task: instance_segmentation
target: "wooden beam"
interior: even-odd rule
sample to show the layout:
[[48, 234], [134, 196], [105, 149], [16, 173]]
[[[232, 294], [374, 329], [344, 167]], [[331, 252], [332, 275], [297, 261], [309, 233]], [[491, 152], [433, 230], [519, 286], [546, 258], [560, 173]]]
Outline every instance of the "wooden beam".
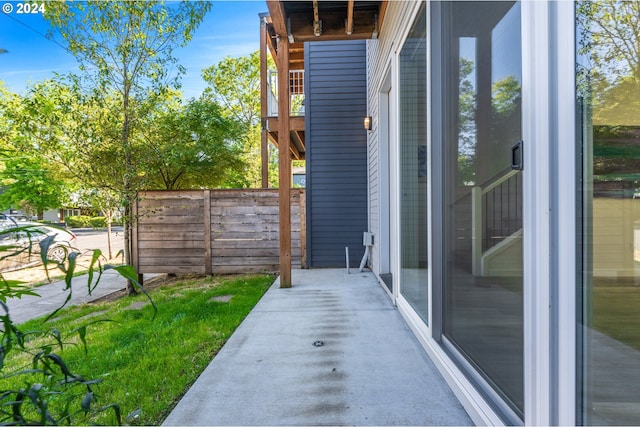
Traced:
[[287, 17], [282, 2], [278, 0], [267, 0], [267, 6], [272, 20], [273, 26], [277, 35], [281, 38], [287, 38], [287, 25], [286, 27]]
[[[267, 99], [267, 74], [267, 54], [269, 35], [267, 31], [266, 20], [266, 16], [260, 16], [260, 85], [261, 93], [260, 97], [261, 107], [261, 117], [264, 118], [268, 116]], [[268, 140], [267, 131], [262, 125], [261, 134], [261, 180], [262, 188], [268, 188]]]
[[265, 18], [266, 23], [267, 39], [266, 41], [270, 52], [274, 61], [277, 56], [277, 36], [274, 29], [272, 21], [270, 17]]
[[[280, 288], [288, 288], [292, 286], [291, 267], [291, 205], [290, 198], [291, 182], [291, 159], [289, 151], [290, 141], [290, 131], [289, 120], [284, 119], [290, 117], [289, 70], [289, 44], [286, 34], [286, 26], [284, 33], [279, 33], [280, 37], [277, 55], [278, 81], [278, 116], [283, 119], [279, 121], [278, 134], [279, 142], [278, 146], [279, 154], [279, 255]], [[269, 2], [270, 12], [272, 2]]]
[[322, 35], [322, 23], [319, 18], [319, 9], [318, 0], [313, 0], [313, 32], [316, 37], [318, 37]]
[[[292, 159], [297, 160], [301, 160], [301, 156], [296, 144], [290, 142], [290, 155]], [[295, 136], [295, 132], [292, 132], [289, 134], [293, 133]], [[291, 141], [291, 136], [290, 139]]]
[[[305, 131], [305, 116], [294, 116], [289, 118], [289, 127], [291, 131]], [[277, 132], [279, 128], [279, 124], [280, 122], [279, 117], [268, 117], [266, 120], [266, 129], [270, 132]]]
[[385, 15], [387, 10], [389, 1], [387, 0], [383, 0], [380, 5], [378, 19], [378, 30], [377, 28], [378, 33], [381, 31], [384, 20]]
[[[296, 160], [305, 160], [305, 151], [304, 135], [304, 131], [294, 131], [292, 128], [291, 132], [293, 145], [295, 148], [294, 156]], [[293, 148], [292, 151], [293, 153]]]
[[314, 30], [314, 27], [307, 17], [301, 13], [292, 14], [289, 16], [291, 30], [297, 42], [304, 42], [330, 40], [342, 40], [371, 39], [373, 34], [377, 27], [378, 8], [358, 9], [355, 2], [353, 14], [353, 26], [351, 35], [345, 34], [345, 20], [346, 8], [341, 11], [335, 10], [322, 12], [322, 32], [321, 36], [317, 36]]
[[346, 27], [345, 31], [347, 35], [351, 35], [353, 31], [353, 20], [354, 4], [354, 0], [348, 0], [347, 9]]

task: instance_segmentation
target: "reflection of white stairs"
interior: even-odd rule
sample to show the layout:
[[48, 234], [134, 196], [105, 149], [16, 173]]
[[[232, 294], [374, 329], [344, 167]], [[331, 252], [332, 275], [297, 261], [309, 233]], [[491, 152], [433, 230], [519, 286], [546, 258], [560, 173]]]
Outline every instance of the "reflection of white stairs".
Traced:
[[487, 231], [483, 222], [483, 196], [517, 175], [518, 171], [511, 171], [484, 188], [474, 187], [471, 192], [472, 228], [472, 271], [474, 276], [492, 276], [496, 277], [515, 276], [522, 276], [523, 272], [522, 262], [523, 258], [522, 240], [523, 228], [519, 229], [507, 237], [500, 236], [501, 241], [485, 251], [483, 249], [483, 237]]
[[[521, 277], [523, 273], [522, 264], [523, 255], [522, 242], [523, 230], [521, 229], [516, 232], [480, 255], [478, 265], [474, 264], [474, 275], [479, 276], [490, 276], [499, 277], [510, 276]], [[477, 267], [480, 271], [475, 271]]]

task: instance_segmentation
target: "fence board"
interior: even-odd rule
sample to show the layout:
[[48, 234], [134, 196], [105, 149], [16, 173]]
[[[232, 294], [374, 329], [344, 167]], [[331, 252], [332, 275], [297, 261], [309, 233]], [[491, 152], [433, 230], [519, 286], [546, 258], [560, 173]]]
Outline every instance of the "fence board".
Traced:
[[180, 224], [178, 228], [175, 224], [143, 224], [138, 224], [138, 228], [141, 233], [149, 234], [170, 232], [174, 231], [187, 232], [198, 232], [203, 233], [204, 231], [201, 224]]
[[[278, 190], [261, 190], [148, 191], [140, 194], [134, 210], [138, 213], [138, 220], [132, 241], [132, 256], [139, 273], [167, 273], [228, 274], [250, 272], [277, 272], [279, 268], [279, 217]], [[303, 266], [306, 250], [303, 246], [305, 223], [304, 190], [297, 189], [291, 191], [292, 253], [292, 265]]]
[[144, 240], [139, 242], [139, 248], [146, 250], [149, 249], [156, 249], [160, 248], [171, 249], [175, 251], [175, 249], [196, 249], [194, 248], [202, 249], [206, 249], [203, 247], [204, 243], [204, 239], [199, 240], [161, 240], [163, 241], [155, 240]]

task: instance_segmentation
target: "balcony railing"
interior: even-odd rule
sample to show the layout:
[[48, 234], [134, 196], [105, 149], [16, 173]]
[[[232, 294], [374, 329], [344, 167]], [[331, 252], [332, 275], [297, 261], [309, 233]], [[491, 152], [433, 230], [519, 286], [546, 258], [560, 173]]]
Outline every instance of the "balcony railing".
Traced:
[[521, 239], [523, 223], [522, 210], [522, 175], [519, 170], [511, 170], [483, 186], [473, 187], [471, 194], [472, 198], [472, 239], [473, 271], [475, 275], [487, 275], [482, 259], [490, 252], [517, 239]]
[[[289, 73], [290, 97], [290, 116], [304, 116], [304, 70], [291, 70]], [[273, 117], [278, 116], [278, 70], [269, 70], [267, 83], [268, 87], [267, 92], [267, 113], [269, 117]]]

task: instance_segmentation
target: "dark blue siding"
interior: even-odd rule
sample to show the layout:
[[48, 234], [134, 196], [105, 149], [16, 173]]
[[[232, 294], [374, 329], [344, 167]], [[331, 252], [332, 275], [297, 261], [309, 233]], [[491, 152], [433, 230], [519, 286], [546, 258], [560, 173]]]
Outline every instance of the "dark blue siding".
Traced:
[[310, 267], [345, 267], [345, 247], [349, 247], [351, 267], [357, 267], [364, 252], [362, 244], [362, 233], [367, 230], [367, 136], [362, 124], [367, 111], [366, 58], [366, 41], [347, 42], [308, 42], [305, 47], [306, 85], [306, 110], [307, 224], [307, 258]]

